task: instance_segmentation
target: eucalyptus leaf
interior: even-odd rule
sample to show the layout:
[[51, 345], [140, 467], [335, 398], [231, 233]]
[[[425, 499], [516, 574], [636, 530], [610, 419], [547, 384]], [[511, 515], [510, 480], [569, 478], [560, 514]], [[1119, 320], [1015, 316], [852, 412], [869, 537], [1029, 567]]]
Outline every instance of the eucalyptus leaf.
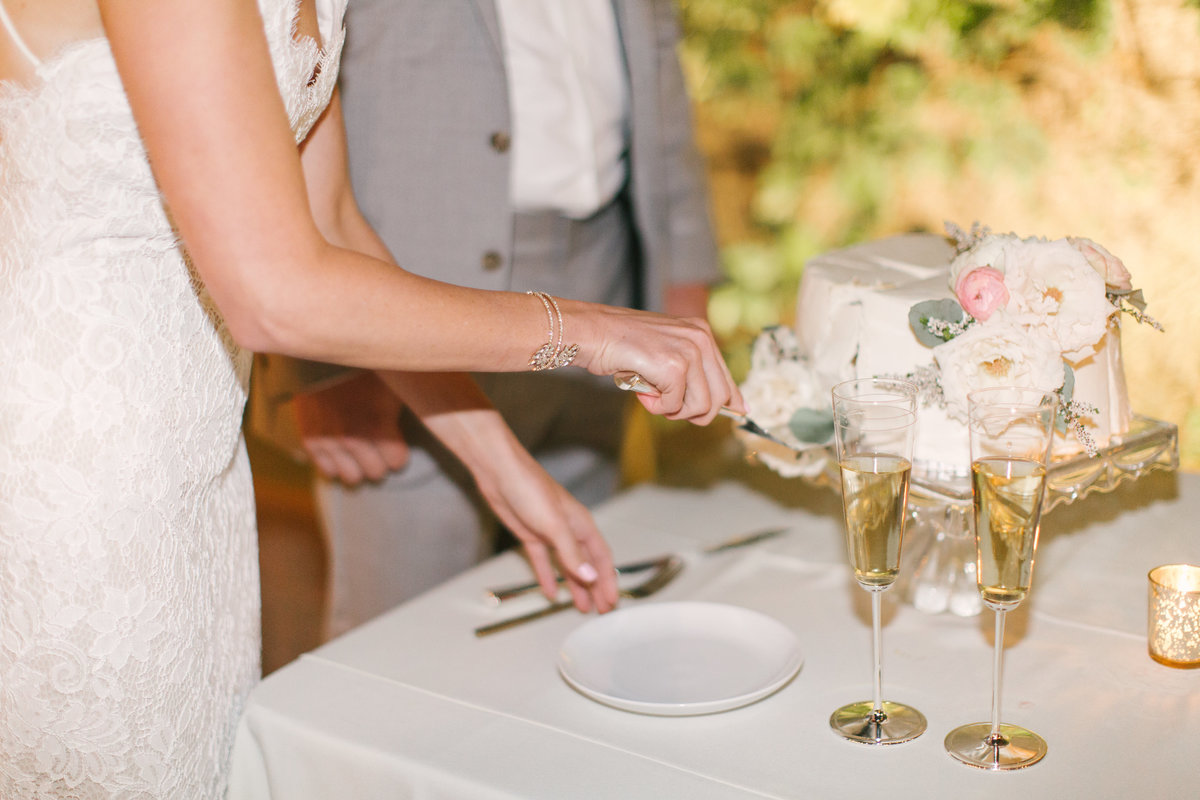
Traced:
[[962, 324], [966, 318], [965, 312], [956, 300], [948, 298], [918, 302], [910, 308], [908, 317], [911, 328], [919, 341], [927, 347], [935, 347], [944, 343], [954, 337], [948, 334], [941, 335], [931, 332], [927, 324], [932, 320], [939, 320], [952, 324]]
[[1059, 392], [1062, 404], [1066, 404], [1072, 401], [1075, 384], [1075, 376], [1073, 368], [1068, 363], [1064, 362], [1064, 382]]
[[814, 444], [822, 444], [828, 442], [834, 433], [833, 412], [828, 409], [799, 408], [791, 416], [788, 422], [789, 429], [794, 436], [802, 442]]
[[1137, 309], [1144, 313], [1147, 305], [1142, 289], [1137, 289], [1126, 294], [1124, 299]]
[[1064, 362], [1064, 382], [1058, 393], [1060, 397], [1060, 403], [1055, 423], [1056, 430], [1062, 434], [1066, 434], [1068, 430], [1068, 422], [1066, 412], [1066, 406], [1072, 401], [1075, 384], [1075, 377], [1074, 370], [1068, 363]]

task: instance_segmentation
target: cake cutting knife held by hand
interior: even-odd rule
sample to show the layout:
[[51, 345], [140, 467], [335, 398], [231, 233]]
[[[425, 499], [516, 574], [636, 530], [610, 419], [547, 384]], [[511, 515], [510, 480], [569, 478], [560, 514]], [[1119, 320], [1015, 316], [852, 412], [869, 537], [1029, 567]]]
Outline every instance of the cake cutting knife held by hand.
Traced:
[[[783, 446], [794, 451], [795, 447], [756, 423], [747, 416], [737, 412], [726, 406], [719, 408], [719, 414], [734, 421], [736, 427], [746, 432]], [[613, 380], [617, 387], [623, 390], [636, 392], [640, 394], [659, 395], [658, 389], [652, 385], [636, 372], [628, 371], [621, 371], [613, 374]]]

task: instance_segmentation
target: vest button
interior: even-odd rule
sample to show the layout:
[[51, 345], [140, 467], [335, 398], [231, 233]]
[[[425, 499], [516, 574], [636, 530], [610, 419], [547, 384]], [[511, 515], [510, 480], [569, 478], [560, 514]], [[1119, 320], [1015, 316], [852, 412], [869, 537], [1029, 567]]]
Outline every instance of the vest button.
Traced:
[[496, 251], [490, 250], [485, 252], [481, 260], [482, 267], [486, 271], [492, 272], [500, 268], [503, 262], [502, 256]]
[[506, 132], [496, 132], [491, 135], [490, 140], [491, 147], [498, 153], [506, 153], [509, 149], [511, 145], [511, 138]]

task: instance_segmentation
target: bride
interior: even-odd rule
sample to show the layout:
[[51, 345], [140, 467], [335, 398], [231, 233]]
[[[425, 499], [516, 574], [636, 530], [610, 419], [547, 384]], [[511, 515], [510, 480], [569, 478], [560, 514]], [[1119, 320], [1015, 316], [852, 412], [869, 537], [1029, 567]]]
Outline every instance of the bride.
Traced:
[[610, 609], [617, 596], [607, 549], [584, 509], [537, 468], [459, 372], [528, 370], [533, 354], [602, 374], [635, 369], [662, 391], [641, 401], [653, 412], [706, 425], [724, 404], [743, 403], [704, 323], [542, 296], [468, 290], [417, 277], [396, 267], [358, 211], [349, 190], [336, 82], [344, 0], [0, 0], [0, 413], [0, 797], [221, 798], [234, 727], [246, 694], [258, 677], [258, 576], [250, 475], [239, 427], [252, 351], [267, 351], [376, 369], [469, 458], [482, 490], [523, 540], [545, 591], [551, 591], [551, 557], [562, 566], [580, 608]]

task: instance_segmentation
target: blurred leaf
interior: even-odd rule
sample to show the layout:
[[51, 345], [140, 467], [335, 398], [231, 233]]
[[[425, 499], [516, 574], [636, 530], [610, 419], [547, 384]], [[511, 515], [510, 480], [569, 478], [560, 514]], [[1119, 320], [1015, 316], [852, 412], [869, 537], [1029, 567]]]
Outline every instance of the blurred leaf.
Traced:
[[780, 235], [778, 240], [785, 280], [790, 280], [793, 287], [801, 275], [806, 261], [824, 250], [819, 233], [800, 221], [787, 227]]
[[777, 249], [761, 243], [749, 242], [731, 246], [725, 249], [722, 255], [727, 276], [739, 286], [756, 293], [766, 293], [778, 285], [783, 273], [781, 256]]
[[741, 325], [745, 330], [757, 332], [769, 326], [778, 324], [781, 320], [781, 298], [777, 295], [764, 293], [760, 294], [747, 293], [743, 298], [742, 315]]
[[799, 205], [801, 184], [793, 172], [782, 164], [777, 163], [765, 169], [760, 178], [759, 187], [753, 202], [753, 212], [756, 220], [766, 225], [776, 226], [781, 225], [793, 218]]
[[708, 303], [708, 320], [716, 336], [721, 339], [727, 339], [733, 335], [737, 329], [741, 316], [740, 288], [730, 283], [716, 287], [711, 291]]

